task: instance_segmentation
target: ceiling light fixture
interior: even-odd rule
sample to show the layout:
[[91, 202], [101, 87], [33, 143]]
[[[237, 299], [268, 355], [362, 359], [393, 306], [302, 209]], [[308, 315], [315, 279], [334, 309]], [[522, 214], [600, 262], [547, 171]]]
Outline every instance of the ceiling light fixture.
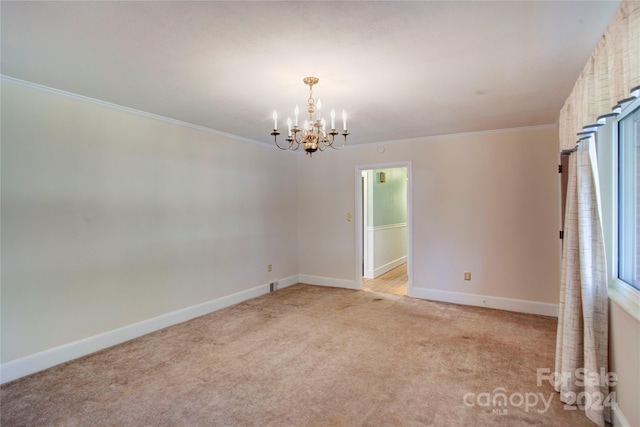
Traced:
[[277, 138], [280, 133], [277, 129], [277, 114], [276, 110], [273, 111], [274, 129], [271, 134], [277, 147], [283, 150], [290, 150], [295, 151], [302, 145], [306, 153], [310, 156], [318, 150], [323, 151], [327, 146], [336, 149], [342, 148], [346, 143], [348, 134], [345, 110], [342, 111], [343, 131], [344, 140], [340, 146], [334, 146], [334, 137], [340, 133], [335, 130], [335, 111], [332, 109], [330, 113], [331, 121], [331, 130], [327, 132], [325, 119], [322, 116], [322, 103], [320, 99], [316, 103], [313, 97], [312, 87], [320, 80], [316, 77], [304, 77], [303, 82], [308, 85], [310, 90], [309, 97], [307, 101], [307, 110], [309, 114], [309, 118], [304, 123], [303, 128], [298, 127], [299, 108], [296, 104], [294, 111], [294, 121], [287, 117], [288, 135], [286, 139], [288, 146], [283, 147], [278, 144]]

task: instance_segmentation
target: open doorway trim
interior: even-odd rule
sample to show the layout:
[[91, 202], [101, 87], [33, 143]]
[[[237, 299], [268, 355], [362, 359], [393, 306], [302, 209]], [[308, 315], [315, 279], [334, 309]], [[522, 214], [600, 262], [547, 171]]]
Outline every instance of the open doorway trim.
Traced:
[[412, 297], [413, 285], [413, 220], [412, 197], [412, 164], [410, 160], [403, 162], [380, 163], [365, 165], [358, 165], [355, 169], [355, 201], [356, 205], [355, 226], [355, 244], [356, 254], [355, 261], [356, 282], [355, 284], [358, 289], [362, 289], [362, 283], [363, 277], [362, 270], [363, 248], [363, 213], [362, 172], [367, 170], [380, 169], [406, 168], [407, 172], [407, 231], [408, 237], [407, 260], [407, 273], [408, 277], [407, 290], [408, 295]]

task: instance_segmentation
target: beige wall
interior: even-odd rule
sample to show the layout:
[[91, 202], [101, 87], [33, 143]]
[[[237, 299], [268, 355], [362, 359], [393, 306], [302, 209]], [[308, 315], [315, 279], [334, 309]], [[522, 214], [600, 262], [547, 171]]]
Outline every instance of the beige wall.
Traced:
[[[297, 231], [295, 165], [293, 154], [146, 117], [101, 105], [9, 83], [2, 83], [2, 266], [1, 289], [2, 363], [235, 293], [297, 273]], [[272, 262], [274, 271], [267, 273], [267, 264]]]
[[611, 300], [610, 307], [610, 370], [616, 373], [618, 380], [617, 386], [615, 387], [616, 395], [620, 409], [630, 426], [640, 426], [640, 383], [640, 322], [623, 309], [616, 303]]
[[[386, 148], [382, 155], [374, 145], [316, 154], [312, 160], [305, 156], [298, 159], [299, 199], [299, 273], [352, 281], [356, 280], [356, 244], [355, 221], [347, 222], [346, 213], [356, 213], [356, 166], [412, 161], [413, 241], [413, 284], [416, 289], [429, 289], [556, 304], [558, 300], [559, 256], [558, 232], [559, 228], [557, 156], [557, 128], [540, 128], [431, 138], [412, 142], [380, 144]], [[472, 271], [472, 281], [463, 281], [464, 271]]]
[[[4, 363], [264, 284], [270, 281], [300, 274], [356, 282], [356, 221], [347, 221], [346, 213], [356, 213], [356, 166], [411, 162], [413, 212], [413, 284], [418, 288], [556, 304], [558, 296], [558, 222], [557, 131], [551, 127], [431, 138], [410, 142], [385, 144], [386, 151], [381, 155], [375, 145], [318, 153], [311, 159], [94, 103], [14, 84], [2, 83], [2, 359]], [[472, 271], [472, 282], [463, 281], [463, 271]], [[266, 272], [268, 262], [274, 265], [273, 273]]]

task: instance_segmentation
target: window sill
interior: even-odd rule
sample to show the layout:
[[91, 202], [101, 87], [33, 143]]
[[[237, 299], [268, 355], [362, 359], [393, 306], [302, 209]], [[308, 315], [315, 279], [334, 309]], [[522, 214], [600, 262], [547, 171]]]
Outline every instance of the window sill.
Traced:
[[638, 321], [640, 322], [640, 292], [628, 285], [618, 280], [613, 280], [608, 289], [608, 293], [609, 299]]

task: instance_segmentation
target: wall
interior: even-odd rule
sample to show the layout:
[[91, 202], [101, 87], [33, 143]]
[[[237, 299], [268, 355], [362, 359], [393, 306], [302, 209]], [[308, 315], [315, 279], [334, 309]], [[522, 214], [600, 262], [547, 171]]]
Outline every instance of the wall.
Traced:
[[[636, 426], [640, 425], [640, 406], [638, 405], [640, 394], [640, 321], [612, 299], [609, 304], [610, 332], [609, 340], [610, 344], [609, 352], [610, 356], [610, 371], [616, 373], [618, 380], [616, 385], [613, 389], [616, 393], [617, 402], [620, 410], [614, 412], [614, 426]], [[624, 422], [618, 422], [622, 418]]]
[[[2, 248], [1, 307], [3, 382], [9, 362], [86, 340], [162, 316], [231, 296], [237, 299], [268, 288], [268, 281], [297, 275], [297, 208], [294, 155], [167, 121], [163, 121], [104, 104], [3, 80], [2, 91]], [[273, 273], [267, 273], [267, 263], [273, 263]]]
[[[374, 169], [374, 179], [372, 185], [373, 197], [374, 205], [372, 211], [372, 225], [376, 227], [396, 224], [405, 223], [407, 219], [406, 206], [406, 193], [407, 189], [406, 180], [406, 168]], [[386, 178], [384, 183], [380, 182], [380, 173], [384, 173]]]
[[[300, 276], [314, 283], [329, 284], [359, 288], [356, 260], [356, 223], [347, 221], [346, 213], [356, 212], [356, 168], [360, 166], [411, 161], [411, 175], [413, 231], [413, 261], [410, 267], [413, 285], [410, 294], [414, 296], [557, 315], [559, 264], [559, 220], [557, 158], [558, 137], [556, 128], [543, 127], [518, 130], [457, 135], [405, 142], [381, 144], [387, 149], [381, 155], [375, 145], [325, 152], [310, 159], [305, 157], [298, 158], [298, 174], [314, 186], [300, 184], [298, 213], [301, 223], [299, 241], [300, 248], [299, 267]], [[472, 281], [463, 281], [464, 271], [472, 272]]]
[[[462, 302], [477, 303], [477, 296], [486, 301], [484, 305], [526, 310], [547, 309], [557, 304], [558, 252], [557, 135], [554, 128], [540, 128], [451, 136], [388, 144], [382, 155], [374, 145], [321, 153], [310, 159], [106, 105], [2, 80], [2, 251], [1, 310], [3, 382], [7, 365], [187, 309], [236, 295], [245, 294], [274, 280], [292, 278], [312, 282], [359, 288], [356, 260], [355, 221], [347, 221], [346, 213], [355, 213], [357, 166], [410, 161], [413, 199], [413, 296], [446, 300], [462, 296]], [[462, 271], [472, 271], [473, 281], [463, 281]], [[268, 262], [274, 265], [274, 272], [267, 273]], [[290, 176], [305, 177], [299, 183]]]

